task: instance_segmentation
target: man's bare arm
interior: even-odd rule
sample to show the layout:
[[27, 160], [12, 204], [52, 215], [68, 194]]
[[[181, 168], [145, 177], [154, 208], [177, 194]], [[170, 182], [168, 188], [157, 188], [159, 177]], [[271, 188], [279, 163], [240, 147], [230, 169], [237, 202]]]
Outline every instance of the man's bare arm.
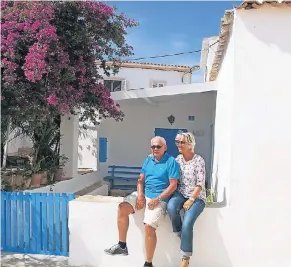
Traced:
[[159, 198], [162, 200], [163, 200], [169, 197], [174, 193], [177, 188], [178, 180], [176, 179], [170, 179], [169, 181], [170, 183], [168, 187], [160, 194]]
[[144, 174], [140, 174], [140, 176], [137, 183], [137, 190], [138, 196], [139, 196], [143, 197], [144, 195], [144, 186], [145, 176]]

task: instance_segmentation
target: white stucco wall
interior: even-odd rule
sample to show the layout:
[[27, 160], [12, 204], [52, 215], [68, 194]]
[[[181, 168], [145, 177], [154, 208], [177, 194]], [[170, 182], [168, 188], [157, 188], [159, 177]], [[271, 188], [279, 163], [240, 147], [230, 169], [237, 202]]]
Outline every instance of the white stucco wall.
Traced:
[[[125, 79], [127, 82], [127, 89], [131, 90], [134, 89], [148, 88], [152, 87], [152, 81], [164, 81], [166, 84], [166, 86], [176, 85], [183, 84], [187, 84], [191, 83], [191, 78], [192, 74], [185, 74], [181, 72], [173, 71], [169, 71], [149, 69], [133, 68], [124, 68], [119, 69], [119, 73], [114, 76], [116, 78]], [[183, 82], [182, 83], [182, 79], [183, 75], [184, 75]]]
[[[143, 213], [139, 212], [130, 217], [130, 224], [127, 241], [129, 252], [129, 256], [109, 256], [104, 253], [104, 249], [110, 247], [118, 242], [117, 219], [117, 206], [124, 198], [85, 196], [69, 202], [69, 216], [70, 248], [69, 264], [76, 266], [90, 266], [103, 267], [114, 266], [127, 267], [142, 266], [145, 258], [144, 239]], [[206, 209], [198, 219], [194, 228], [194, 241], [195, 255], [192, 260], [189, 267], [201, 266], [202, 267], [224, 267], [224, 265], [218, 265], [215, 263], [221, 260], [229, 263], [229, 258], [221, 241], [221, 237], [217, 227], [219, 219], [219, 210]], [[171, 224], [167, 215], [165, 220], [157, 230], [157, 246], [153, 262], [154, 266], [165, 267], [169, 267], [179, 266], [181, 260], [181, 256], [179, 252], [179, 238], [171, 233]], [[215, 258], [210, 257], [207, 253], [208, 246], [216, 246], [216, 250], [217, 254]]]
[[216, 36], [213, 37], [205, 38], [204, 37], [203, 42], [201, 56], [200, 63], [202, 68], [204, 72], [204, 81], [209, 81], [209, 74], [211, 70], [213, 62], [218, 45], [218, 37]]
[[31, 140], [25, 136], [23, 135], [15, 137], [16, 132], [14, 130], [9, 136], [8, 149], [8, 155], [12, 155], [17, 154], [19, 148], [31, 148], [33, 145]]
[[[291, 106], [291, 82], [290, 77], [291, 51], [291, 9], [263, 7], [257, 10], [243, 10], [235, 12], [233, 33], [217, 80], [218, 86], [214, 169], [217, 164], [217, 176], [220, 188], [226, 187], [227, 207], [219, 209], [218, 231], [221, 237], [220, 243], [228, 253], [228, 259], [218, 259], [215, 266], [232, 267], [255, 267], [262, 266], [266, 267], [290, 266], [291, 260], [290, 248], [291, 240], [291, 215], [289, 206], [291, 162], [291, 126], [290, 122]], [[215, 246], [210, 245], [207, 250], [209, 258], [216, 258]], [[207, 259], [204, 264], [211, 261]]]
[[97, 132], [97, 127], [89, 124], [85, 130], [82, 126], [82, 123], [80, 123], [79, 131], [78, 144], [78, 168], [92, 169], [92, 170], [96, 171], [97, 169], [98, 145]]
[[[217, 97], [214, 133], [214, 145], [213, 168], [213, 174], [212, 184], [216, 194], [217, 201], [221, 203], [224, 199], [224, 192], [226, 185], [230, 178], [231, 150], [230, 148], [232, 135], [231, 134], [231, 129], [232, 107], [233, 106], [232, 99], [234, 83], [233, 81], [234, 73], [234, 34], [231, 33], [229, 43], [221, 67], [219, 75], [217, 79]], [[227, 190], [226, 194], [229, 194]]]
[[[112, 119], [105, 120], [98, 128], [98, 137], [108, 137], [108, 159], [106, 163], [99, 163], [99, 171], [106, 173], [108, 164], [109, 165], [141, 166], [146, 156], [151, 153], [150, 146], [150, 140], [154, 136], [155, 128], [184, 129], [191, 131], [202, 132], [202, 135], [196, 135], [196, 152], [205, 158], [207, 167], [207, 171], [210, 171], [211, 151], [211, 126], [214, 122], [214, 118], [216, 97], [216, 92], [207, 92], [203, 93], [197, 93], [173, 96], [169, 96], [157, 97], [153, 99], [155, 104], [151, 105], [143, 99], [138, 99], [124, 100], [120, 102], [125, 115], [123, 122], [116, 122]], [[175, 121], [172, 126], [166, 118], [174, 114]], [[188, 115], [195, 115], [195, 121], [188, 121]]]
[[77, 176], [78, 164], [78, 148], [77, 143], [78, 145], [79, 131], [79, 116], [77, 115], [65, 115], [67, 116], [62, 116], [61, 120], [60, 129], [61, 136], [60, 143], [60, 154], [66, 156], [67, 160], [66, 164], [62, 168], [64, 173], [63, 177], [68, 178], [72, 178]]
[[[44, 186], [45, 187], [38, 188], [31, 190], [26, 190], [29, 192], [41, 192], [43, 193], [48, 192], [52, 192], [50, 191], [57, 193], [74, 193], [79, 191], [96, 183], [101, 181], [102, 179], [98, 172], [90, 172], [92, 173], [83, 174], [83, 175], [79, 174], [75, 175], [72, 179], [68, 180], [61, 181], [52, 185]], [[108, 191], [106, 191], [107, 186], [105, 186], [101, 188], [103, 189], [95, 189], [100, 191], [96, 191], [96, 192], [100, 192], [100, 195], [107, 194], [103, 193]]]

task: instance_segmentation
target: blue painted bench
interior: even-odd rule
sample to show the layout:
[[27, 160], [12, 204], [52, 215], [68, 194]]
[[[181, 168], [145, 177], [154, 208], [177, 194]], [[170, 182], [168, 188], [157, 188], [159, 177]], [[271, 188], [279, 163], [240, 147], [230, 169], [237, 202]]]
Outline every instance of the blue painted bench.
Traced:
[[137, 181], [139, 177], [141, 169], [141, 167], [123, 166], [110, 165], [109, 167], [108, 165], [108, 176], [104, 177], [104, 180], [109, 182], [110, 184], [110, 189], [131, 190], [136, 190], [137, 185]]

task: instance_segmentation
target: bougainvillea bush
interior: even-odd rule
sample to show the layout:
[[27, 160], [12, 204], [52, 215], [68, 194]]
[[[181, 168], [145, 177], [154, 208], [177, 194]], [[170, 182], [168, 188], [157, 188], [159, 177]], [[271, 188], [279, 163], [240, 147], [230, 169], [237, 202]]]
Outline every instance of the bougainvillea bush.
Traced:
[[[100, 81], [104, 73], [108, 75], [109, 68], [104, 62], [109, 61], [115, 62], [111, 67], [113, 72], [118, 72], [118, 62], [121, 58], [132, 55], [132, 47], [127, 44], [125, 40], [127, 29], [136, 26], [136, 22], [126, 17], [123, 13], [119, 14], [116, 9], [102, 2], [92, 1], [1, 1], [1, 11], [2, 15], [1, 26], [2, 31], [1, 36], [1, 83], [2, 87], [1, 98], [1, 108], [2, 114], [25, 121], [32, 121], [39, 122], [46, 121], [48, 117], [82, 110], [81, 119], [89, 119], [97, 124], [96, 111], [97, 109], [100, 117], [106, 118], [111, 117], [117, 120], [122, 119], [123, 115], [118, 104], [113, 101], [109, 92]], [[101, 63], [96, 65], [97, 61]]]

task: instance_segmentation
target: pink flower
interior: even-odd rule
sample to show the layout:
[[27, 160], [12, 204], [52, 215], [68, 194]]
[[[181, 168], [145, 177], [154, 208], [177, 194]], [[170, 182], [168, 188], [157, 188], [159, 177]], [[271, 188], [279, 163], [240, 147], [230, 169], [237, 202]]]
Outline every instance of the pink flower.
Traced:
[[69, 105], [67, 104], [61, 104], [60, 109], [61, 112], [65, 113], [69, 111]]
[[58, 100], [57, 96], [53, 95], [51, 95], [46, 98], [46, 99], [49, 105], [56, 106], [58, 104]]
[[35, 21], [31, 27], [31, 29], [35, 31], [36, 30], [38, 29], [41, 24], [39, 21], [36, 21], [36, 23]]
[[5, 99], [5, 97], [4, 96], [0, 96], [0, 101]]
[[48, 45], [39, 45], [38, 43], [34, 43], [30, 48], [28, 53], [25, 58], [26, 61], [24, 65], [25, 73], [26, 78], [30, 81], [32, 82], [36, 82], [42, 79], [42, 75], [46, 73], [47, 73], [47, 64], [45, 61], [46, 54], [48, 49]]

